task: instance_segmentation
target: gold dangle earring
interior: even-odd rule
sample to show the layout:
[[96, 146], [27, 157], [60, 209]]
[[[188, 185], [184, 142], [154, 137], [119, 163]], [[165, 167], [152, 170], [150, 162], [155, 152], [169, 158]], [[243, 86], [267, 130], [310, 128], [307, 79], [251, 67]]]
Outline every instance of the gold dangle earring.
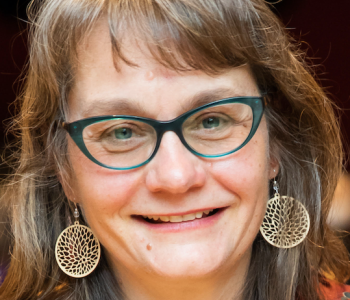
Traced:
[[267, 207], [263, 222], [260, 228], [261, 233], [267, 242], [276, 247], [281, 248], [292, 248], [303, 242], [307, 235], [310, 227], [310, 220], [309, 215], [304, 205], [300, 201], [288, 196], [280, 196], [278, 184], [274, 177], [273, 188], [275, 191], [274, 197], [267, 202]]
[[68, 275], [75, 278], [80, 278], [89, 275], [97, 267], [101, 254], [100, 243], [89, 227], [79, 224], [79, 213], [76, 203], [74, 214], [75, 220], [74, 224], [66, 228], [59, 236], [56, 243], [55, 252], [56, 260], [61, 270]]

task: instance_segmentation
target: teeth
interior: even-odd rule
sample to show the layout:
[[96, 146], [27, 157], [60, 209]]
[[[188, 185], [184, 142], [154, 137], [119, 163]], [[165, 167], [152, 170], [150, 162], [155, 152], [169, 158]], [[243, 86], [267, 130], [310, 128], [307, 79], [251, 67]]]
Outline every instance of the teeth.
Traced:
[[211, 209], [213, 210], [207, 210], [190, 214], [179, 216], [151, 216], [143, 215], [143, 218], [148, 219], [152, 219], [156, 221], [160, 220], [164, 222], [171, 222], [176, 223], [180, 222], [193, 220], [195, 219], [199, 219], [203, 217], [203, 215], [206, 216], [215, 209]]
[[194, 219], [196, 218], [196, 214], [192, 213], [194, 214], [189, 214], [185, 215], [182, 217], [183, 221], [195, 220]]
[[202, 218], [203, 214], [203, 212], [196, 212], [195, 214], [197, 219]]
[[160, 216], [160, 220], [164, 222], [169, 222], [170, 220], [171, 219], [167, 216]]
[[170, 216], [169, 219], [170, 217], [170, 222], [182, 222], [183, 219], [182, 216]]

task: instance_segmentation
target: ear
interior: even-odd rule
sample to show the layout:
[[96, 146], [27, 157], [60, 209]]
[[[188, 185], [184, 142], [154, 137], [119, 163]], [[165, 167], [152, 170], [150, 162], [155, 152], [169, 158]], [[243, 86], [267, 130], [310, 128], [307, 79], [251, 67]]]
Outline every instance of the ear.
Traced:
[[270, 180], [274, 178], [278, 175], [280, 167], [279, 165], [279, 161], [276, 157], [272, 157], [270, 158], [269, 167], [269, 178]]
[[59, 181], [61, 184], [64, 192], [68, 200], [69, 200], [74, 203], [78, 204], [79, 203], [76, 199], [73, 186], [74, 185], [74, 181], [71, 177], [70, 180], [67, 180], [67, 176], [63, 176], [60, 172], [57, 176]]

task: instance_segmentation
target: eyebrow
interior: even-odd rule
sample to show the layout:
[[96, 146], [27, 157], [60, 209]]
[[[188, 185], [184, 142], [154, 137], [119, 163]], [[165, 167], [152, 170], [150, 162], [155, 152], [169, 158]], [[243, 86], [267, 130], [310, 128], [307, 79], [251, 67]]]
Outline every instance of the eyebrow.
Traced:
[[112, 98], [108, 99], [97, 99], [92, 101], [92, 103], [85, 108], [82, 113], [83, 117], [87, 117], [103, 115], [132, 115], [145, 116], [147, 113], [145, 109], [136, 101], [131, 100], [126, 98]]
[[196, 94], [189, 99], [182, 108], [184, 109], [183, 113], [212, 102], [222, 99], [232, 97], [244, 96], [241, 94], [237, 94], [234, 90], [226, 88], [216, 88], [218, 89], [202, 91]]
[[[146, 117], [150, 113], [146, 111], [144, 106], [141, 106], [139, 102], [132, 99], [124, 98], [112, 98], [108, 99], [95, 99], [83, 110], [82, 115], [83, 117], [87, 117], [105, 115], [133, 115]], [[185, 112], [189, 111], [193, 109], [220, 99], [231, 97], [244, 96], [248, 95], [238, 94], [232, 89], [226, 88], [217, 88], [213, 90], [207, 90], [199, 92], [192, 96], [186, 101], [181, 106], [182, 111], [179, 115]]]

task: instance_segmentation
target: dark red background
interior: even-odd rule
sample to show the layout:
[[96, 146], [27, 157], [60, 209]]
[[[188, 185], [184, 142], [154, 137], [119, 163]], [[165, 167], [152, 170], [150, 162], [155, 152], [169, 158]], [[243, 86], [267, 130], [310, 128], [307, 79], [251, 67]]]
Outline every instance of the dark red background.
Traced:
[[[344, 140], [348, 140], [350, 136], [350, 34], [350, 0], [331, 1], [327, 0], [285, 0], [275, 4], [273, 10], [278, 14], [294, 36], [303, 43], [303, 48], [308, 50], [308, 55], [315, 58], [314, 63], [318, 64], [318, 76], [322, 85], [332, 96], [342, 110], [342, 131], [344, 135]], [[27, 57], [26, 44], [26, 33], [21, 35], [20, 32], [26, 30], [26, 20], [25, 7], [29, 0], [2, 0], [0, 7], [0, 120], [2, 121], [10, 117], [13, 110], [10, 105], [14, 100], [20, 85], [19, 76]], [[5, 128], [1, 122], [0, 127], [0, 148], [4, 147], [4, 132]], [[350, 164], [346, 164], [349, 172]]]

